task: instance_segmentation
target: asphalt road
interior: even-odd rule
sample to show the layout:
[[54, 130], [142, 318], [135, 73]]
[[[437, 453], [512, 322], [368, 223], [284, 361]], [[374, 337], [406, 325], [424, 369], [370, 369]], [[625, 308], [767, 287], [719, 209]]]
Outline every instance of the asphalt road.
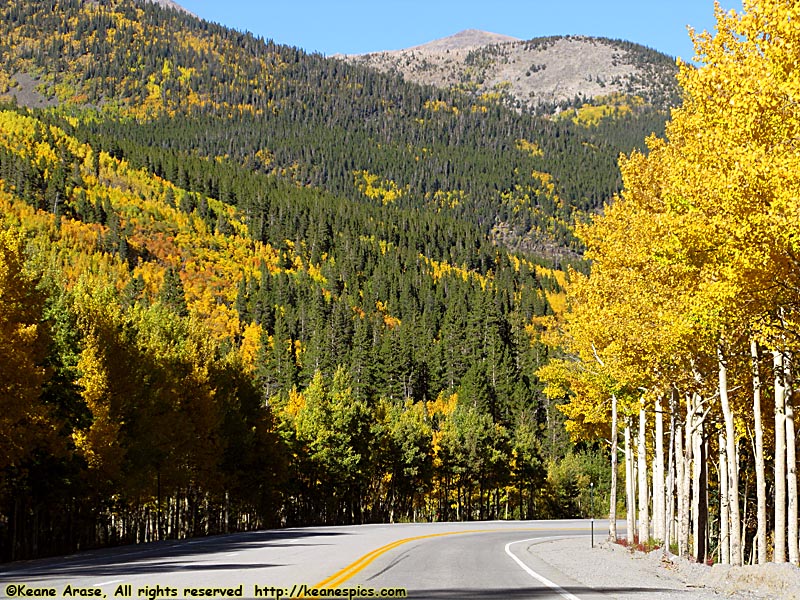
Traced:
[[[62, 558], [13, 563], [0, 566], [0, 597], [33, 597], [130, 599], [236, 597], [249, 598], [330, 597], [334, 587], [355, 598], [373, 597], [406, 597], [415, 599], [542, 598], [590, 600], [598, 597], [593, 590], [580, 586], [536, 557], [536, 544], [554, 537], [583, 536], [589, 545], [589, 523], [585, 521], [504, 521], [500, 522], [374, 525], [273, 530], [174, 542], [167, 542], [82, 553]], [[604, 535], [605, 523], [599, 521], [594, 525], [598, 540]]]

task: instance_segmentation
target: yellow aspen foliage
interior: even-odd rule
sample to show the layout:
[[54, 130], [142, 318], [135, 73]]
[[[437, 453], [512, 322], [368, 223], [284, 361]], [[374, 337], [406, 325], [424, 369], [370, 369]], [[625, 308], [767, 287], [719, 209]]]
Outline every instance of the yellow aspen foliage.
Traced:
[[119, 477], [125, 452], [120, 442], [120, 422], [112, 412], [109, 390], [109, 374], [97, 335], [90, 335], [85, 338], [85, 346], [79, 359], [78, 368], [82, 374], [78, 383], [82, 390], [82, 396], [92, 416], [92, 423], [87, 430], [75, 430], [72, 435], [77, 450], [85, 459], [90, 469], [107, 481], [114, 481]]
[[522, 152], [526, 153], [533, 157], [542, 157], [544, 153], [540, 146], [535, 142], [520, 138], [516, 140], [516, 148]]
[[370, 199], [379, 200], [385, 205], [391, 204], [408, 193], [409, 185], [401, 188], [393, 180], [379, 180], [379, 176], [365, 171], [355, 171], [355, 183], [360, 192]]
[[21, 237], [8, 230], [0, 230], [0, 469], [18, 465], [20, 461], [47, 442], [49, 437], [54, 434], [54, 425], [48, 410], [40, 401], [41, 387], [46, 377], [45, 369], [41, 365], [47, 349], [47, 335], [40, 322], [43, 300], [36, 290], [35, 280], [26, 272]]
[[423, 105], [424, 108], [433, 112], [437, 112], [441, 111], [446, 112], [450, 112], [456, 115], [459, 113], [459, 109], [456, 107], [451, 105], [444, 101], [440, 100], [427, 100]]
[[611, 394], [616, 392], [615, 383], [603, 372], [599, 365], [581, 364], [575, 361], [558, 359], [551, 361], [537, 371], [537, 376], [546, 383], [543, 393], [550, 398], [563, 401], [556, 407], [567, 417], [565, 428], [573, 440], [592, 440], [608, 435]]
[[261, 338], [263, 331], [261, 326], [257, 323], [250, 323], [245, 326], [242, 335], [240, 350], [242, 361], [250, 374], [254, 371]]
[[433, 454], [434, 466], [441, 467], [443, 463], [442, 454], [442, 440], [445, 435], [446, 423], [450, 420], [458, 405], [458, 393], [449, 394], [442, 390], [434, 401], [425, 401], [425, 408], [427, 416], [431, 420], [432, 434], [432, 439], [431, 446]]
[[[593, 266], [589, 280], [577, 278], [571, 289], [567, 328], [571, 345], [584, 365], [603, 363], [615, 386], [666, 390], [670, 385], [698, 388], [697, 370], [717, 371], [717, 348], [722, 341], [740, 340], [744, 331], [760, 330], [767, 341], [780, 308], [784, 316], [781, 327], [796, 328], [800, 321], [795, 293], [800, 280], [795, 259], [800, 221], [800, 161], [795, 142], [800, 136], [800, 114], [796, 109], [800, 80], [796, 67], [800, 41], [797, 8], [778, 0], [745, 1], [743, 13], [726, 13], [717, 5], [717, 33], [695, 35], [696, 54], [705, 67], [682, 64], [679, 79], [684, 92], [684, 105], [673, 112], [664, 140], [648, 139], [649, 154], [635, 153], [621, 161], [623, 194], [587, 227], [577, 227]], [[733, 402], [746, 402], [744, 395], [735, 395]], [[703, 393], [713, 395], [713, 383]]]
[[471, 279], [478, 281], [482, 289], [485, 289], [490, 280], [490, 276], [481, 274], [462, 267], [453, 266], [447, 263], [434, 260], [420, 254], [420, 258], [428, 268], [428, 274], [432, 277], [434, 281], [439, 281], [442, 277], [451, 276], [458, 276], [465, 282]]
[[305, 407], [306, 403], [305, 397], [302, 392], [298, 391], [294, 386], [288, 393], [288, 399], [283, 409], [283, 413], [292, 419], [296, 418]]
[[430, 199], [430, 204], [437, 207], [439, 210], [446, 209], [454, 209], [463, 204], [467, 196], [466, 192], [462, 190], [436, 190], [431, 196], [430, 192], [426, 193], [426, 199]]
[[448, 394], [444, 391], [443, 391], [438, 394], [436, 399], [432, 401], [426, 401], [425, 404], [427, 413], [430, 418], [434, 419], [436, 418], [447, 417], [453, 413], [458, 404], [458, 393]]
[[239, 316], [235, 309], [222, 303], [218, 303], [210, 291], [206, 290], [200, 298], [189, 304], [189, 309], [191, 313], [205, 320], [213, 337], [218, 340], [231, 339], [241, 333], [241, 324]]

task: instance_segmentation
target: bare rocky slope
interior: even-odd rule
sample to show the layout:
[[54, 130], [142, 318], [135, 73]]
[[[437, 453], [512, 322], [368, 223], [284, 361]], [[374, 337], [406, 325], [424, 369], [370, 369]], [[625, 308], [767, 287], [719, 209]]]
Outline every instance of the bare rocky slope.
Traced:
[[179, 11], [189, 14], [194, 14], [189, 11], [176, 2], [172, 0], [145, 0], [157, 4], [166, 8], [170, 8]]
[[579, 36], [538, 38], [526, 41], [487, 32], [468, 30], [445, 38], [407, 49], [338, 57], [350, 62], [400, 74], [409, 81], [441, 87], [458, 87], [477, 94], [498, 93], [505, 95], [515, 106], [542, 111], [616, 93], [640, 96], [650, 104], [664, 108], [678, 104], [678, 90], [675, 78], [677, 67], [673, 58], [643, 46], [625, 41]]

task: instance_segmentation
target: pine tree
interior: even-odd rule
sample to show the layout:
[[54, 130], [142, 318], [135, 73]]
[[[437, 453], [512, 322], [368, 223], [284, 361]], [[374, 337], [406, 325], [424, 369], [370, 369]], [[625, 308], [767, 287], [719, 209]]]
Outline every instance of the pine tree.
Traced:
[[170, 267], [165, 270], [163, 283], [159, 292], [157, 299], [166, 307], [180, 317], [184, 317], [188, 315], [184, 286], [177, 269], [173, 267]]

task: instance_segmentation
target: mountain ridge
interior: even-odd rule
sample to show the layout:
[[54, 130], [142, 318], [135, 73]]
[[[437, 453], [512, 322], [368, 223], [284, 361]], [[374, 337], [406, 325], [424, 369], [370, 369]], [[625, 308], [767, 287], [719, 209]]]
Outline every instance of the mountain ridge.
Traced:
[[403, 50], [428, 50], [435, 51], [471, 48], [495, 44], [522, 41], [520, 38], [492, 32], [476, 29], [465, 29], [452, 35], [436, 39], [429, 42], [408, 48]]
[[171, 0], [139, 0], [145, 2], [150, 2], [161, 6], [165, 8], [168, 8], [191, 15], [196, 17], [196, 15], [178, 3]]
[[677, 69], [674, 59], [662, 53], [632, 42], [585, 36], [555, 36], [522, 40], [477, 30], [466, 30], [456, 34], [406, 49], [338, 56], [341, 60], [400, 75], [407, 81], [444, 88], [457, 88], [477, 95], [494, 94], [502, 96], [518, 109], [556, 112], [562, 108], [601, 97], [618, 94], [641, 97], [649, 104], [664, 109], [677, 105], [679, 101], [675, 77]]

